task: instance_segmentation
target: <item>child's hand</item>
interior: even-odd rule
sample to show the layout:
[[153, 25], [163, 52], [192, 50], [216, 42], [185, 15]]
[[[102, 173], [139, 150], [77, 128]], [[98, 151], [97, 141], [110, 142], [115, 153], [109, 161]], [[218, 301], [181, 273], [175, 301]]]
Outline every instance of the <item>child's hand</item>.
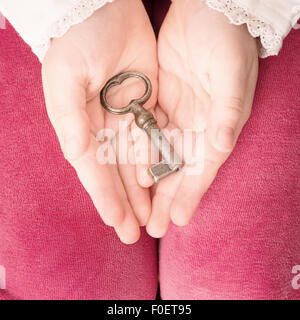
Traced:
[[[156, 41], [148, 17], [140, 0], [115, 0], [94, 13], [91, 17], [82, 23], [74, 26], [61, 38], [53, 40], [43, 64], [43, 79], [47, 108], [50, 119], [57, 133], [65, 156], [75, 169], [82, 183], [92, 199], [104, 222], [109, 225], [114, 227], [121, 240], [126, 243], [132, 243], [138, 240], [140, 232], [138, 227], [145, 224], [151, 211], [151, 203], [148, 189], [141, 188], [137, 181], [136, 167], [132, 165], [100, 165], [96, 159], [96, 152], [100, 144], [95, 138], [98, 131], [103, 128], [108, 128], [117, 130], [120, 117], [109, 113], [102, 108], [99, 99], [99, 92], [109, 78], [123, 71], [136, 70], [144, 73], [151, 79], [153, 86], [153, 92], [151, 100], [145, 106], [149, 108], [155, 105], [157, 97], [157, 70]], [[131, 98], [137, 98], [144, 90], [143, 83], [136, 81], [120, 94], [111, 95], [110, 103], [117, 107], [127, 104]], [[133, 116], [129, 115], [120, 120], [133, 121]]]
[[159, 103], [169, 119], [167, 128], [194, 129], [205, 129], [204, 138], [205, 142], [204, 153], [204, 171], [199, 176], [185, 175], [185, 169], [169, 178], [160, 182], [156, 190], [152, 204], [153, 210], [146, 228], [151, 236], [160, 237], [166, 232], [170, 219], [177, 225], [186, 225], [191, 218], [201, 198], [214, 179], [220, 167], [230, 154], [240, 133], [250, 114], [257, 79], [258, 65], [258, 57], [256, 40], [251, 37], [245, 25], [241, 26], [233, 26], [224, 15], [210, 9], [202, 2], [198, 0], [174, 0], [170, 10], [161, 29], [158, 45], [160, 67], [159, 72]]

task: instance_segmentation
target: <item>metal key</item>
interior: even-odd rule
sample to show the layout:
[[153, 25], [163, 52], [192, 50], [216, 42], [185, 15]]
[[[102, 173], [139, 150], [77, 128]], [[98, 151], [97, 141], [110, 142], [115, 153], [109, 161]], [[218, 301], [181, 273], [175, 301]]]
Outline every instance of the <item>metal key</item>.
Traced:
[[[155, 147], [158, 148], [163, 160], [149, 168], [149, 171], [155, 182], [157, 182], [161, 179], [179, 170], [183, 167], [183, 163], [181, 159], [164, 135], [158, 126], [157, 122], [151, 112], [148, 111], [142, 106], [147, 102], [151, 95], [152, 91], [152, 86], [148, 77], [141, 73], [137, 72], [125, 72], [111, 78], [105, 85], [100, 94], [101, 105], [108, 111], [117, 115], [122, 115], [130, 112], [134, 114], [136, 125], [147, 133]], [[129, 104], [122, 108], [113, 108], [107, 101], [107, 93], [110, 88], [114, 86], [119, 85], [125, 80], [132, 77], [138, 78], [144, 81], [146, 89], [144, 95], [138, 99], [131, 100]]]

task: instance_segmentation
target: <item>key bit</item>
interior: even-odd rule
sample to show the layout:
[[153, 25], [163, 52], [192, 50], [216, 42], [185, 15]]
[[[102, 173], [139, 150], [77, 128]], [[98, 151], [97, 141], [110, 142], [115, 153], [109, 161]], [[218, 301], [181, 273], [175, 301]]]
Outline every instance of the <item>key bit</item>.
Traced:
[[[106, 110], [114, 114], [119, 115], [125, 114], [130, 112], [134, 114], [136, 124], [140, 128], [145, 131], [150, 138], [152, 143], [159, 151], [163, 160], [149, 168], [149, 171], [155, 182], [157, 182], [161, 179], [179, 170], [183, 167], [183, 163], [181, 159], [158, 126], [157, 122], [152, 113], [147, 110], [143, 107], [150, 97], [152, 92], [152, 86], [148, 77], [141, 73], [137, 72], [126, 72], [115, 76], [109, 80], [101, 91], [100, 95], [101, 103]], [[122, 108], [114, 108], [108, 104], [106, 97], [108, 90], [112, 87], [120, 84], [125, 80], [132, 77], [138, 78], [144, 81], [146, 89], [144, 94], [141, 98], [132, 100], [128, 105]]]

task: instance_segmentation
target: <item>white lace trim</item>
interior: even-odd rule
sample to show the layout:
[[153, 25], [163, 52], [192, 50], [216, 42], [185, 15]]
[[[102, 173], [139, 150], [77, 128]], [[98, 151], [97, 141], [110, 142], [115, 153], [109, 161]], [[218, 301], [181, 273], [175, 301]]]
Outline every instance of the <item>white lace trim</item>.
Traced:
[[82, 22], [93, 14], [97, 10], [106, 4], [115, 1], [113, 0], [82, 0], [74, 6], [65, 16], [60, 19], [49, 28], [46, 33], [41, 43], [37, 45], [33, 45], [32, 48], [35, 53], [38, 57], [41, 62], [42, 62], [46, 53], [50, 46], [51, 42], [51, 38], [57, 38], [62, 36], [74, 25]]
[[232, 0], [206, 0], [206, 4], [211, 8], [218, 11], [223, 13], [227, 16], [231, 23], [237, 25], [246, 24], [249, 32], [253, 37], [259, 37], [262, 45], [259, 55], [263, 58], [273, 55], [277, 55], [281, 48], [284, 37], [271, 26], [260, 19], [248, 13], [246, 9], [239, 6]]
[[292, 11], [292, 12], [294, 15], [294, 16], [291, 23], [294, 29], [300, 29], [300, 23], [297, 23], [300, 18], [300, 5], [299, 5], [295, 7], [294, 7]]

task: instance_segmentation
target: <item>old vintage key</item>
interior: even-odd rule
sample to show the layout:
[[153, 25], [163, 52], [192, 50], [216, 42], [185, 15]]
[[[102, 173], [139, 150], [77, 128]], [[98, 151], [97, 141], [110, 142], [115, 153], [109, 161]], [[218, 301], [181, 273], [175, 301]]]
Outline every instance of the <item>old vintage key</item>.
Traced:
[[[136, 125], [147, 133], [155, 147], [157, 147], [162, 157], [162, 161], [149, 168], [149, 172], [156, 182], [174, 172], [180, 170], [183, 166], [181, 159], [170, 144], [158, 126], [157, 122], [151, 112], [148, 111], [142, 106], [147, 102], [151, 95], [152, 91], [152, 86], [150, 80], [144, 74], [137, 72], [125, 72], [111, 78], [105, 85], [100, 94], [101, 104], [108, 111], [117, 115], [122, 115], [130, 112], [134, 113]], [[144, 81], [146, 89], [144, 94], [141, 98], [132, 100], [128, 105], [122, 108], [113, 108], [107, 101], [107, 93], [110, 88], [114, 86], [119, 85], [125, 80], [132, 77], [138, 78]]]

